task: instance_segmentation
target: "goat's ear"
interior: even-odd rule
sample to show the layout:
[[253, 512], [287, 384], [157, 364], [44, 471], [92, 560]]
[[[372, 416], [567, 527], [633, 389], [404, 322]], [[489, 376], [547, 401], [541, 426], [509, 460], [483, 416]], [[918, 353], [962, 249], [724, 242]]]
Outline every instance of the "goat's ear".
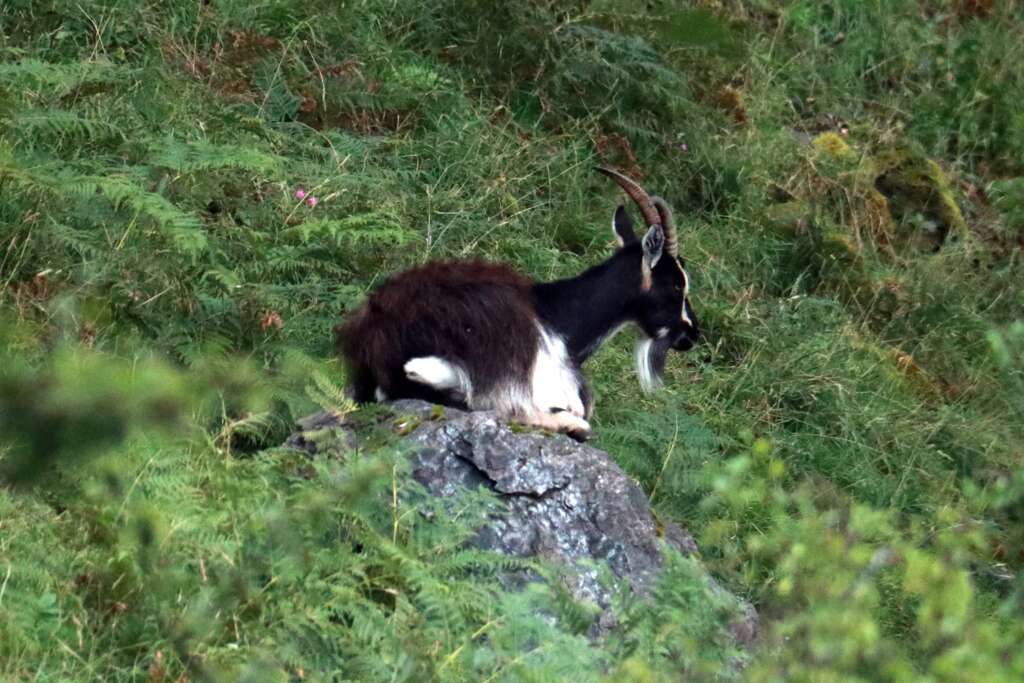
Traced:
[[614, 213], [612, 225], [613, 232], [620, 248], [630, 244], [635, 243], [638, 239], [634, 231], [633, 223], [623, 204], [619, 204]]
[[642, 241], [644, 266], [648, 271], [653, 269], [661, 257], [665, 241], [664, 231], [660, 225], [654, 225], [647, 232]]

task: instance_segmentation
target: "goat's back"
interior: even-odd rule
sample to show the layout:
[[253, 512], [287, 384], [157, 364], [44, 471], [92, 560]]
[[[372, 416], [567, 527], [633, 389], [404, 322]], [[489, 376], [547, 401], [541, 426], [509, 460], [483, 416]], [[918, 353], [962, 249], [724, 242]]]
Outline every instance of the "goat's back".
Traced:
[[531, 281], [507, 266], [476, 261], [432, 262], [392, 276], [336, 329], [338, 349], [347, 361], [357, 401], [371, 401], [378, 387], [390, 398], [421, 398], [449, 404], [445, 397], [407, 379], [402, 366], [411, 358], [436, 356], [457, 364], [468, 374], [476, 394], [485, 394], [497, 386], [523, 380], [529, 376], [538, 345], [537, 321]]

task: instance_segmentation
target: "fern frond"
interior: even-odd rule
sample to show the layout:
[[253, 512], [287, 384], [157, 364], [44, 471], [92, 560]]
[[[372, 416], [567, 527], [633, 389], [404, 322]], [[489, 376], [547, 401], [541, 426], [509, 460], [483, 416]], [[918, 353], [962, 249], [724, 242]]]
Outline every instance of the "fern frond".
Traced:
[[285, 230], [283, 234], [287, 240], [308, 243], [342, 245], [350, 245], [355, 242], [371, 241], [403, 246], [417, 238], [417, 234], [403, 226], [395, 217], [385, 213], [375, 212], [367, 212], [340, 219], [334, 219], [307, 221], [297, 226]]
[[314, 372], [311, 377], [312, 383], [306, 390], [309, 397], [323, 410], [343, 414], [353, 412], [357, 407], [351, 398], [345, 394], [344, 388], [335, 383], [321, 372]]
[[58, 64], [27, 57], [16, 63], [0, 63], [0, 81], [24, 88], [33, 88], [44, 89], [48, 95], [60, 96], [85, 83], [123, 81], [131, 75], [131, 70], [109, 62], [97, 61], [87, 61], [65, 64]]
[[56, 198], [89, 201], [101, 194], [117, 209], [127, 209], [152, 222], [159, 230], [167, 235], [174, 246], [185, 255], [194, 256], [206, 248], [207, 236], [200, 220], [181, 210], [160, 194], [139, 187], [137, 179], [125, 173], [102, 176], [76, 173], [67, 167], [53, 164], [30, 166], [25, 165], [16, 158], [11, 150], [0, 147], [0, 180], [12, 183], [19, 191], [45, 198], [51, 202]]
[[252, 147], [239, 145], [218, 145], [203, 141], [184, 142], [173, 138], [164, 140], [155, 150], [149, 160], [153, 165], [180, 173], [191, 173], [227, 169], [242, 170], [265, 177], [273, 177], [279, 174], [283, 164], [283, 159], [275, 155], [266, 153]]
[[197, 218], [182, 211], [161, 195], [144, 190], [126, 177], [108, 176], [104, 177], [84, 177], [83, 182], [94, 182], [98, 190], [112, 201], [119, 208], [126, 207], [147, 217], [169, 236], [176, 247], [182, 252], [188, 255], [196, 255], [206, 247], [207, 237], [201, 222]]
[[52, 108], [29, 108], [17, 112], [8, 119], [7, 128], [9, 132], [17, 134], [21, 139], [30, 141], [40, 137], [45, 138], [83, 138], [93, 140], [115, 138], [123, 138], [123, 133], [119, 127], [107, 121], [84, 117], [70, 111]]
[[107, 252], [107, 245], [100, 239], [100, 235], [76, 229], [66, 224], [51, 219], [46, 237], [59, 245], [83, 258], [98, 258]]

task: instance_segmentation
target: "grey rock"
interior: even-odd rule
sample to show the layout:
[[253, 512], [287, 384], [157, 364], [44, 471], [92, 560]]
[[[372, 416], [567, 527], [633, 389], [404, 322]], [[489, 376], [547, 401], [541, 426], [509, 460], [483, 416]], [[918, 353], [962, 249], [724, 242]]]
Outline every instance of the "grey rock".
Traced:
[[[640, 595], [649, 595], [663, 565], [663, 547], [671, 547], [688, 556], [698, 550], [692, 535], [670, 521], [655, 519], [645, 494], [604, 452], [561, 435], [514, 429], [489, 412], [466, 412], [446, 407], [441, 418], [436, 407], [421, 401], [404, 400], [390, 404], [397, 414], [408, 416], [413, 427], [404, 438], [412, 446], [413, 476], [431, 495], [451, 497], [464, 487], [486, 486], [497, 494], [503, 509], [482, 522], [475, 541], [479, 547], [518, 557], [538, 557], [571, 570], [564, 573], [567, 587], [577, 599], [593, 602], [605, 609], [611, 603], [614, 587], [601, 580], [597, 566], [603, 564], [614, 578], [624, 580]], [[312, 454], [318, 453], [318, 440], [326, 433], [334, 436], [342, 451], [353, 449], [358, 441], [337, 416], [322, 412], [300, 422], [301, 431], [290, 438], [286, 444]], [[750, 645], [757, 637], [757, 615], [749, 605], [743, 605], [732, 629], [738, 642]], [[599, 636], [614, 626], [606, 616], [595, 625]], [[509, 575], [506, 586], [521, 585], [531, 577]], [[715, 591], [724, 590], [708, 575], [709, 586]]]
[[343, 415], [325, 411], [321, 411], [298, 420], [297, 426], [299, 430], [291, 435], [285, 442], [285, 446], [303, 451], [312, 456], [317, 454], [321, 443], [328, 441], [335, 450], [341, 449], [347, 451], [351, 451], [358, 447], [358, 438], [352, 429], [345, 427]]

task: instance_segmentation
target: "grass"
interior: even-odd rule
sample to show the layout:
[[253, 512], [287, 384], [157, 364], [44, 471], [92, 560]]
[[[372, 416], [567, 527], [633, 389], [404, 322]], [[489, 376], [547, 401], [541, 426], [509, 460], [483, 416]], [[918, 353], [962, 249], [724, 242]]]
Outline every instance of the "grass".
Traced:
[[[1021, 290], [1024, 65], [1016, 37], [1024, 17], [1020, 3], [731, 0], [717, 3], [516, 2], [170, 2], [81, 2], [8, 2], [0, 12], [0, 363], [0, 465], [10, 483], [0, 491], [0, 675], [17, 680], [238, 680], [563, 680], [566, 673], [618, 680], [745, 677], [751, 680], [1018, 680], [1022, 674], [1021, 552], [1024, 301]], [[595, 647], [578, 635], [591, 616], [551, 587], [507, 597], [492, 578], [499, 560], [459, 552], [466, 525], [441, 513], [436, 527], [400, 512], [391, 493], [400, 461], [387, 443], [346, 464], [308, 464], [276, 449], [297, 417], [320, 406], [346, 409], [329, 329], [386, 274], [430, 258], [477, 256], [508, 261], [540, 280], [572, 274], [610, 254], [607, 223], [617, 195], [590, 168], [598, 162], [624, 168], [674, 204], [706, 343], [671, 362], [666, 390], [646, 397], [630, 378], [630, 335], [615, 337], [586, 367], [597, 395], [596, 439], [649, 493], [659, 515], [692, 529], [713, 575], [762, 611], [765, 636], [741, 675], [721, 634], [726, 611], [693, 580], [692, 566], [674, 565], [655, 608], [622, 604], [622, 637]], [[535, 618], [536, 604], [558, 604], [555, 622]], [[320, 199], [313, 208], [294, 197], [299, 187]]]

